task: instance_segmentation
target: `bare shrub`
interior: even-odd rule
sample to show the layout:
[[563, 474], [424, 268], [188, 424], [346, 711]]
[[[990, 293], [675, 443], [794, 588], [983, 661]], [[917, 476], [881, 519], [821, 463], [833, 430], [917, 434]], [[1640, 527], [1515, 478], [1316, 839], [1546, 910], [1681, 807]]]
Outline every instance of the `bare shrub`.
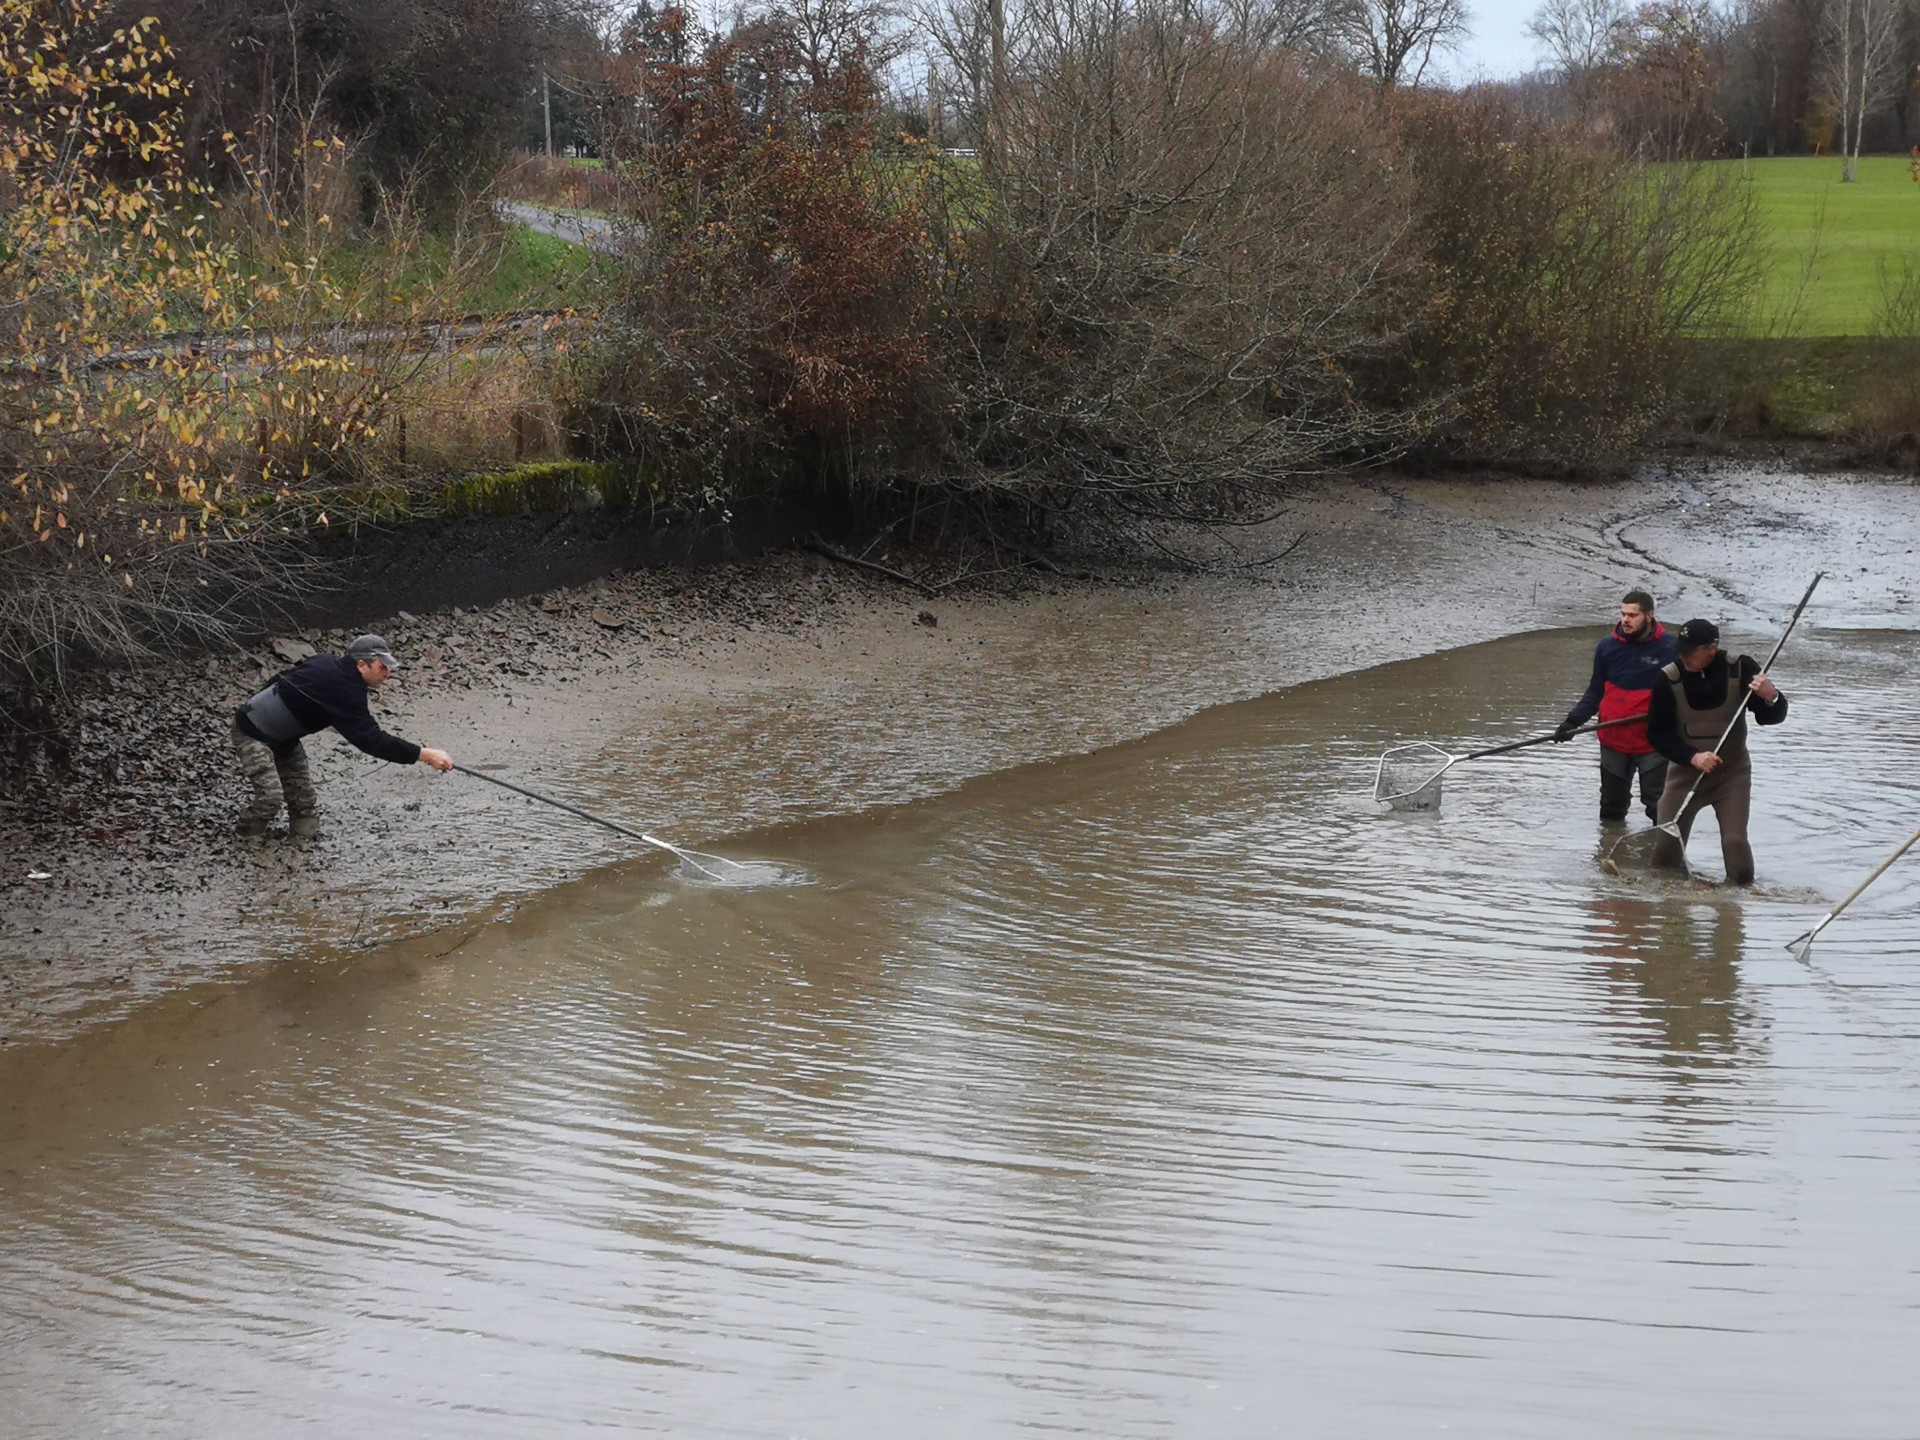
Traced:
[[546, 356], [504, 343], [495, 343], [483, 353], [468, 353], [430, 366], [407, 388], [404, 427], [397, 424], [386, 432], [386, 463], [394, 470], [443, 475], [496, 470], [520, 463], [564, 456], [570, 441]]
[[226, 360], [227, 426], [246, 451], [229, 450], [228, 462], [290, 501], [291, 491], [324, 479], [360, 478], [399, 471], [393, 434], [409, 392], [420, 387], [427, 374], [490, 342], [484, 327], [453, 333], [444, 327], [457, 296], [492, 262], [496, 239], [491, 223], [472, 205], [461, 206], [452, 224], [429, 226], [424, 208], [404, 189], [382, 192], [369, 223], [337, 223], [332, 205], [341, 195], [341, 179], [357, 169], [345, 142], [326, 132], [311, 132], [296, 150], [303, 173], [289, 180], [266, 166], [249, 170], [254, 183], [226, 205], [227, 230], [243, 285], [224, 353], [218, 343], [209, 352]]
[[1896, 267], [1881, 265], [1871, 344], [1881, 352], [1861, 407], [1864, 438], [1913, 467], [1920, 468], [1920, 263], [1908, 261]]
[[956, 226], [945, 366], [954, 386], [948, 471], [968, 485], [1019, 489], [1063, 505], [1094, 496], [1132, 508], [1218, 509], [1249, 485], [1395, 447], [1404, 419], [1368, 405], [1353, 378], [1393, 345], [1410, 269], [1405, 246], [1411, 203], [1370, 87], [1347, 75], [1319, 71], [1281, 48], [1240, 43], [1194, 6], [1148, 3], [1031, 13], [1021, 83], [1008, 86], [982, 176], [990, 198], [979, 221]]
[[617, 177], [606, 165], [576, 163], [559, 157], [533, 155], [520, 157], [502, 173], [495, 186], [501, 199], [529, 203], [554, 209], [611, 213], [621, 204], [621, 188]]
[[1757, 281], [1747, 195], [1737, 176], [1696, 167], [1642, 166], [1622, 161], [1515, 118], [1491, 102], [1434, 100], [1408, 108], [1401, 127], [1419, 188], [1419, 233], [1431, 274], [1430, 304], [1393, 373], [1400, 404], [1432, 404], [1439, 412], [1427, 443], [1457, 455], [1578, 460], [1611, 452], [1640, 438], [1664, 411], [1689, 341], [1714, 335], [1743, 313]]

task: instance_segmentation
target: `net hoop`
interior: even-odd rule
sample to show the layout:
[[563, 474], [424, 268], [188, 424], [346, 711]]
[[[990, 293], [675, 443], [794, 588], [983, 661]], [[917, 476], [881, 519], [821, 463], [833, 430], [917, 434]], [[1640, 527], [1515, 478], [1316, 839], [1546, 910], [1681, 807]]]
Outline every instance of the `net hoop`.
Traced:
[[1442, 790], [1442, 778], [1454, 759], [1448, 752], [1429, 742], [1420, 741], [1393, 747], [1382, 754], [1376, 769], [1374, 800], [1401, 811], [1430, 811], [1439, 809]]

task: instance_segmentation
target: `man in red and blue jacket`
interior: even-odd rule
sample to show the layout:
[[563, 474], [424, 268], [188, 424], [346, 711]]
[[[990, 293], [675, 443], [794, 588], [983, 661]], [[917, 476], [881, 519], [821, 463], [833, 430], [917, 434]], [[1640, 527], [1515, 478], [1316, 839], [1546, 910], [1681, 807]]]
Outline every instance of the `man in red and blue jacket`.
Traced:
[[[1591, 683], [1555, 733], [1555, 740], [1564, 741], [1596, 714], [1602, 722], [1647, 714], [1653, 688], [1660, 680], [1661, 668], [1677, 659], [1676, 640], [1655, 618], [1653, 597], [1646, 591], [1635, 589], [1621, 599], [1618, 625], [1595, 649]], [[1637, 774], [1642, 805], [1650, 819], [1655, 818], [1666, 777], [1667, 759], [1652, 748], [1644, 721], [1599, 731], [1601, 765], [1600, 814], [1602, 821], [1622, 821], [1626, 818]]]

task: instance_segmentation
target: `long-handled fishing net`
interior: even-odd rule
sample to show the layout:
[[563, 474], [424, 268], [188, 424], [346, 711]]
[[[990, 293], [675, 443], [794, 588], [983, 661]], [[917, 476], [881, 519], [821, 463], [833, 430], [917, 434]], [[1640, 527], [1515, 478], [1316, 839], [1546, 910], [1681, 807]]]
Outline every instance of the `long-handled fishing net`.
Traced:
[[[1453, 754], [1430, 742], [1420, 741], [1393, 746], [1381, 755], [1375, 772], [1374, 799], [1400, 811], [1430, 811], [1440, 808], [1443, 777], [1454, 767], [1465, 762], [1507, 753], [1558, 740], [1557, 731], [1464, 754]], [[1567, 738], [1626, 724], [1638, 723], [1643, 717], [1630, 716], [1607, 721], [1573, 730]]]
[[1918, 829], [1882, 861], [1845, 897], [1828, 911], [1813, 928], [1789, 942], [1786, 947], [1802, 963], [1808, 960], [1814, 939], [1842, 912], [1911, 848], [1920, 841], [1920, 829]]
[[742, 864], [722, 857], [681, 847], [584, 809], [481, 771], [456, 764], [454, 770], [572, 814], [674, 855], [680, 864], [683, 875], [719, 885], [746, 886], [766, 884], [770, 880], [769, 867]]
[[[1628, 844], [1643, 845], [1647, 837], [1663, 834], [1672, 837], [1678, 844], [1681, 869], [1690, 876], [1691, 872], [1686, 862], [1685, 849], [1690, 831], [1691, 811], [1708, 772], [1698, 771], [1672, 819], [1657, 823], [1648, 830], [1619, 838], [1602, 858], [1601, 865], [1610, 873], [1619, 873], [1618, 853]], [[1758, 675], [1768, 675], [1825, 572], [1816, 572]], [[1717, 756], [1745, 715], [1748, 705], [1744, 702], [1737, 706], [1709, 753]], [[1735, 683], [1730, 672], [1728, 684]]]

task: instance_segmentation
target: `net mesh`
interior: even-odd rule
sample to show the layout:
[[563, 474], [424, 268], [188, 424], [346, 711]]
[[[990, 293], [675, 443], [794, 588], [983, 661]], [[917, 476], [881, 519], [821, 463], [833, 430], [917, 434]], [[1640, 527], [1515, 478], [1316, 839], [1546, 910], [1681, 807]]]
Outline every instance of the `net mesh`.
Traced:
[[[1612, 873], [1619, 874], [1652, 870], [1656, 868], [1663, 840], [1672, 834], [1657, 827], [1630, 831], [1616, 839], [1602, 857], [1602, 867]], [[1669, 844], [1677, 850], [1678, 870], [1687, 871], [1683, 845], [1679, 846], [1677, 840], [1668, 840]]]
[[677, 874], [681, 880], [699, 884], [735, 887], [759, 887], [807, 883], [805, 873], [786, 866], [764, 861], [740, 862], [704, 852], [677, 847], [671, 847], [678, 861]]
[[1437, 747], [1423, 741], [1389, 750], [1382, 756], [1377, 769], [1374, 799], [1389, 804], [1394, 810], [1417, 811], [1437, 810], [1440, 805], [1443, 775], [1451, 757]]

